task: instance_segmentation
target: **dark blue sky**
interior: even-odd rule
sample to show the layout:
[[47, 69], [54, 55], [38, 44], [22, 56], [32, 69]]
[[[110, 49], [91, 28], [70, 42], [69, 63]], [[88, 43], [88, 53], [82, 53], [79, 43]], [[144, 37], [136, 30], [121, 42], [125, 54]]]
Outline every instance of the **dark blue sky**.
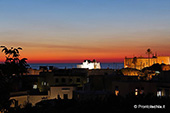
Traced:
[[[32, 59], [36, 60], [43, 50], [52, 56], [52, 59], [68, 59], [84, 58], [84, 56], [91, 58], [97, 57], [101, 56], [100, 59], [111, 59], [118, 58], [134, 54], [140, 55], [142, 50], [143, 51], [149, 47], [153, 49], [163, 55], [169, 55], [170, 49], [170, 28], [170, 0], [0, 0], [0, 37], [2, 45], [13, 46], [17, 46], [19, 45], [26, 49], [24, 52], [24, 55], [28, 56]], [[36, 57], [29, 56], [31, 50], [34, 51]], [[63, 55], [58, 55], [57, 52], [63, 52]], [[46, 59], [50, 57], [45, 56], [41, 59]], [[42, 50], [42, 46], [47, 48]]]

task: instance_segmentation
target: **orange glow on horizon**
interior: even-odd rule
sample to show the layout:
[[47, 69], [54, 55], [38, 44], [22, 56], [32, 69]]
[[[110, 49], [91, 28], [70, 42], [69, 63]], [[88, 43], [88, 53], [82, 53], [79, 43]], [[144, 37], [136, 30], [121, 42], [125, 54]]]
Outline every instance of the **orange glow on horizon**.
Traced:
[[[93, 59], [87, 58], [85, 59], [73, 59], [75, 60], [71, 59], [67, 59], [53, 60], [43, 60], [45, 59], [40, 60], [36, 59], [38, 60], [34, 59], [28, 59], [27, 62], [30, 63], [81, 63], [85, 60], [88, 59], [89, 60], [93, 60]], [[94, 59], [97, 60], [97, 62], [106, 63], [115, 63], [113, 62], [119, 63], [123, 63], [123, 60], [125, 59], [118, 58], [116, 59]], [[6, 60], [4, 59], [5, 60], [0, 60], [0, 62], [4, 62]]]
[[[81, 63], [86, 59], [81, 59], [79, 60], [28, 60], [28, 63]], [[123, 59], [95, 59], [99, 62], [104, 63], [113, 63], [114, 62], [119, 63], [123, 63]], [[92, 60], [94, 59], [90, 59], [88, 60]]]
[[[76, 47], [74, 46], [59, 46], [55, 47], [54, 45], [49, 46], [45, 45], [46, 46], [36, 44], [38, 45], [33, 44], [30, 46], [27, 45], [27, 43], [24, 43], [25, 45], [14, 45], [14, 47], [18, 47], [20, 46], [24, 49], [21, 51], [20, 52], [20, 58], [26, 58], [29, 60], [26, 62], [31, 63], [81, 63], [85, 60], [87, 59], [91, 60], [95, 59], [99, 62], [103, 62], [101, 63], [108, 62], [123, 62], [125, 57], [129, 57], [131, 58], [135, 56], [137, 57], [142, 56], [148, 56], [145, 54], [147, 49], [150, 47], [154, 54], [156, 52], [157, 54], [161, 56], [165, 56], [165, 55], [169, 56], [169, 49], [164, 49], [163, 47], [161, 48], [144, 46], [140, 47], [126, 46], [119, 46], [111, 47], [99, 46], [94, 47], [88, 46], [81, 46], [80, 49], [77, 45]], [[5, 57], [4, 53], [0, 52], [0, 62], [4, 62], [5, 61]], [[12, 46], [11, 45], [7, 45], [8, 48]], [[166, 53], [168, 54], [163, 54]]]
[[[124, 60], [124, 56], [122, 57], [123, 56], [117, 57], [112, 57], [115, 55], [107, 54], [109, 53], [105, 54], [104, 53], [99, 55], [97, 54], [89, 54], [91, 53], [87, 54], [88, 53], [84, 54], [69, 54], [65, 53], [61, 54], [51, 53], [50, 52], [46, 54], [45, 54], [41, 52], [32, 51], [32, 53], [30, 52], [21, 52], [21, 54], [20, 58], [25, 58], [29, 59], [26, 61], [29, 63], [81, 63], [85, 60], [87, 59], [90, 60], [96, 59], [99, 62], [106, 63], [119, 62], [123, 62]], [[0, 54], [1, 57], [0, 62], [4, 62], [5, 60], [5, 55]]]

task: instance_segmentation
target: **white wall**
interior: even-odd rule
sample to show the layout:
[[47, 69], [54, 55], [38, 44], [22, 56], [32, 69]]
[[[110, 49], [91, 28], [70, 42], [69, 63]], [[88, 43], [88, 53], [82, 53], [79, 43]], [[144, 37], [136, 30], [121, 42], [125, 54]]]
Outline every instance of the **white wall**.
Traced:
[[95, 62], [91, 62], [89, 63], [88, 61], [84, 61], [86, 62], [83, 62], [83, 64], [77, 65], [77, 68], [81, 68], [94, 69], [101, 69], [100, 63]]
[[[10, 99], [16, 99], [14, 100], [18, 101], [18, 105], [22, 106], [20, 107], [23, 108], [25, 104], [29, 102], [30, 103], [34, 106], [36, 106], [34, 105], [42, 100], [42, 98], [47, 98], [47, 95], [25, 95], [23, 96], [18, 96], [10, 97]], [[15, 103], [10, 106], [12, 107], [16, 106], [15, 105]]]
[[50, 87], [50, 90], [48, 95], [50, 99], [56, 99], [54, 98], [58, 99], [58, 94], [60, 98], [63, 99], [64, 99], [64, 94], [67, 94], [68, 95], [68, 99], [72, 99], [73, 97], [73, 91], [76, 89], [72, 86], [53, 86], [55, 87]]

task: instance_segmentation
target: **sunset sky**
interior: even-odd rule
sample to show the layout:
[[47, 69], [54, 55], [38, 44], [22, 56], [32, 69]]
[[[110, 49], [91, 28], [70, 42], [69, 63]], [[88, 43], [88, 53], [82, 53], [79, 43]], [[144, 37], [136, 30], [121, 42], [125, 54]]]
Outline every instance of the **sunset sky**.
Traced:
[[[149, 47], [154, 52], [165, 56], [170, 55], [170, 0], [0, 0], [0, 45], [4, 45], [8, 47], [22, 47], [24, 51], [21, 51], [21, 57], [27, 57], [29, 63], [37, 62], [46, 63], [52, 63], [81, 62], [85, 59], [95, 59], [101, 62], [123, 62], [124, 57], [142, 56], [146, 56], [145, 52]], [[0, 60], [2, 63], [5, 59], [4, 54], [0, 51]]]

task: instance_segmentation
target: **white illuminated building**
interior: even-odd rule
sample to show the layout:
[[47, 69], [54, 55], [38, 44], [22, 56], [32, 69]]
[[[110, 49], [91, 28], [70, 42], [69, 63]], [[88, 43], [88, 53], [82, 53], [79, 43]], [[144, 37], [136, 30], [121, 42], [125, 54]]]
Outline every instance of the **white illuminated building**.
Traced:
[[85, 60], [82, 64], [78, 65], [77, 64], [77, 68], [81, 68], [94, 69], [101, 69], [100, 63], [98, 62], [96, 62], [96, 60], [91, 61], [89, 60]]

